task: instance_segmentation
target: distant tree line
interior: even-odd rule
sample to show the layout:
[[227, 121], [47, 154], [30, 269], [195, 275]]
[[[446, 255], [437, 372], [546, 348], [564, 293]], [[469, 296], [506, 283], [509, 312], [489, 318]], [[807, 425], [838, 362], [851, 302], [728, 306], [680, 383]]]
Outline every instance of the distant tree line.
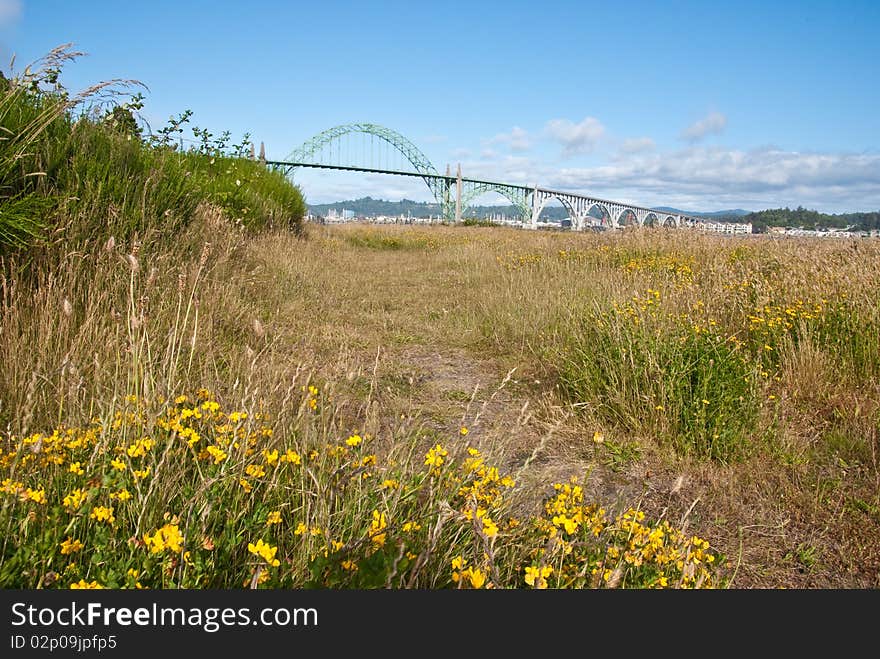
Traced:
[[800, 206], [794, 210], [787, 208], [769, 209], [751, 213], [743, 217], [739, 221], [752, 223], [754, 233], [765, 233], [769, 227], [788, 227], [809, 229], [813, 230], [834, 228], [839, 229], [849, 228], [854, 231], [866, 231], [880, 229], [880, 211], [838, 214], [828, 214], [806, 209]]

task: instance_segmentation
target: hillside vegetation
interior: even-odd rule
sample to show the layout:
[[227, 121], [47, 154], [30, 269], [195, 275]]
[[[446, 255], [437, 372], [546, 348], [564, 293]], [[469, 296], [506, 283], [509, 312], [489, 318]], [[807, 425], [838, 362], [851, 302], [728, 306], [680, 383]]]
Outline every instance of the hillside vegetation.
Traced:
[[200, 128], [193, 130], [201, 139], [199, 146], [185, 151], [176, 146], [177, 133], [182, 133], [191, 113], [186, 112], [154, 135], [144, 136], [134, 115], [142, 106], [143, 95], [130, 93], [139, 86], [135, 81], [117, 80], [101, 83], [72, 97], [59, 81], [63, 65], [81, 54], [64, 47], [55, 50], [16, 79], [0, 81], [0, 122], [5, 137], [0, 142], [0, 254], [23, 256], [25, 247], [30, 255], [87, 248], [93, 241], [113, 238], [118, 241], [178, 243], [200, 213], [216, 211], [231, 223], [252, 231], [281, 226], [300, 232], [305, 205], [300, 192], [280, 174], [269, 171], [259, 163], [243, 158], [245, 143], [230, 148], [228, 132], [217, 138]]

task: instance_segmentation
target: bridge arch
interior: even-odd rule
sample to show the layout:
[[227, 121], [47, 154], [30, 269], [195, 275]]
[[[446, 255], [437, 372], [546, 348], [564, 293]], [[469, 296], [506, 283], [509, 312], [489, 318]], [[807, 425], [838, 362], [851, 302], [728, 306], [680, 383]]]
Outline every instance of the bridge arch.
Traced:
[[476, 185], [470, 185], [462, 194], [461, 206], [463, 211], [471, 207], [476, 200], [481, 196], [488, 193], [495, 193], [502, 196], [513, 204], [519, 211], [523, 221], [527, 221], [531, 214], [531, 208], [526, 198], [527, 195], [522, 194], [521, 189], [515, 188], [501, 184], [489, 183], [484, 183]]
[[[565, 195], [547, 193], [540, 195], [539, 202], [534, 208], [532, 217], [536, 223], [541, 213], [551, 199], [555, 199], [560, 202], [567, 212], [572, 221], [574, 230], [580, 230], [582, 221], [571, 202]], [[527, 196], [534, 197], [534, 192]]]
[[388, 143], [406, 158], [419, 174], [437, 176], [438, 172], [421, 150], [407, 138], [395, 131], [377, 124], [367, 123], [355, 123], [336, 126], [321, 132], [305, 142], [287, 157], [288, 162], [308, 162], [309, 158], [320, 152], [328, 145], [338, 140], [343, 136], [352, 133], [361, 133], [374, 136]]
[[637, 214], [634, 209], [627, 208], [623, 208], [616, 219], [617, 226], [622, 227], [634, 226], [636, 227], [640, 226]]
[[[380, 125], [371, 123], [355, 123], [336, 126], [318, 133], [288, 155], [287, 162], [309, 162], [313, 156], [344, 136], [353, 133], [361, 133], [374, 136], [389, 144], [407, 160], [428, 186], [444, 215], [448, 217], [451, 213], [454, 202], [451, 197], [450, 184], [449, 180], [442, 177], [424, 153], [408, 139], [396, 131]], [[289, 175], [297, 167], [288, 165], [285, 172]]]
[[[604, 203], [595, 202], [587, 210], [586, 215], [600, 220], [602, 226], [607, 226], [616, 227], [617, 225], [615, 220], [608, 207]], [[594, 209], [598, 210], [602, 215], [601, 219], [592, 215]]]
[[663, 221], [662, 226], [672, 228], [678, 227], [677, 226], [676, 218], [671, 215], [667, 215]]

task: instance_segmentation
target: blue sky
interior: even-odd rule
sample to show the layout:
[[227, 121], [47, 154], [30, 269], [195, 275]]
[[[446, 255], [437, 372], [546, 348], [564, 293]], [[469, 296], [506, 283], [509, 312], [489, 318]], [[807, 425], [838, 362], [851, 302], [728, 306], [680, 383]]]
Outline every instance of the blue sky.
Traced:
[[[134, 78], [149, 86], [144, 117], [155, 129], [185, 109], [193, 110], [193, 125], [265, 142], [269, 157], [282, 158], [314, 134], [338, 124], [372, 122], [394, 129], [414, 142], [440, 170], [460, 163], [465, 176], [574, 190], [650, 206], [668, 205], [690, 210], [747, 209], [801, 205], [830, 212], [880, 210], [880, 1], [794, 2], [455, 2], [225, 2], [0, 0], [0, 56], [5, 66], [14, 54], [16, 70], [67, 41], [89, 54], [67, 67], [62, 80], [72, 91], [109, 78]], [[430, 199], [429, 190], [418, 179], [302, 170], [295, 175], [309, 202], [322, 203], [355, 197]], [[490, 195], [482, 203], [502, 203]]]

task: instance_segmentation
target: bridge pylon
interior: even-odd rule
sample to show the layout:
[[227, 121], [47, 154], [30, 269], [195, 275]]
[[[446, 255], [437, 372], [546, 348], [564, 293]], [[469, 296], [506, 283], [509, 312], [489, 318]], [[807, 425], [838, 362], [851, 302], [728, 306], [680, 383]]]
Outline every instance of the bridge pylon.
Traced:
[[456, 186], [455, 215], [454, 220], [456, 224], [460, 223], [462, 219], [461, 217], [462, 187], [462, 180], [461, 167], [460, 162], [457, 167]]

